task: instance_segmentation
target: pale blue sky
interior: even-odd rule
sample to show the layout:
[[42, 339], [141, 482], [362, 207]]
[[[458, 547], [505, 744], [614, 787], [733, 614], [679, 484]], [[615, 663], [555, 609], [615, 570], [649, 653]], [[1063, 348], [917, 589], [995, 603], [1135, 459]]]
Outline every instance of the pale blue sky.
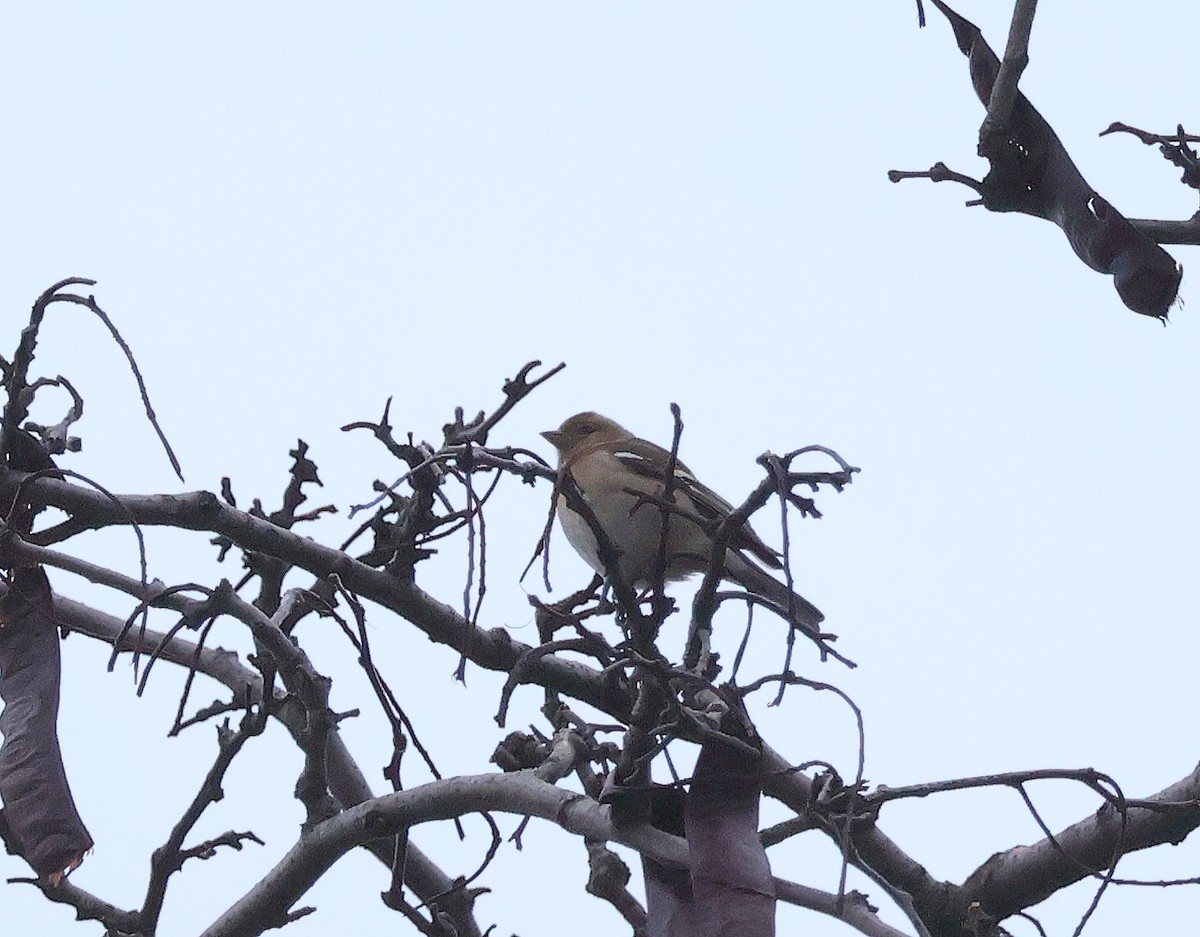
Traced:
[[[377, 417], [390, 394], [396, 426], [435, 441], [454, 407], [492, 408], [503, 380], [531, 357], [569, 367], [513, 413], [494, 442], [547, 449], [536, 434], [580, 409], [599, 409], [651, 438], [670, 438], [669, 401], [684, 408], [683, 456], [698, 474], [733, 501], [757, 483], [756, 455], [821, 442], [864, 470], [847, 492], [819, 497], [826, 518], [793, 528], [802, 586], [860, 667], [853, 674], [800, 653], [803, 673], [840, 684], [866, 712], [868, 779], [892, 785], [1018, 768], [1092, 766], [1113, 773], [1131, 796], [1153, 793], [1191, 770], [1197, 576], [1197, 331], [1192, 304], [1176, 310], [1168, 329], [1124, 309], [1107, 279], [1078, 263], [1058, 229], [1040, 221], [962, 208], [967, 189], [886, 181], [888, 168], [924, 169], [937, 160], [978, 177], [974, 138], [982, 114], [947, 26], [934, 8], [922, 33], [910, 1], [883, 4], [705, 3], [209, 4], [202, 6], [64, 3], [11, 6], [0, 16], [0, 92], [5, 124], [0, 346], [9, 355], [34, 297], [64, 275], [96, 277], [96, 295], [131, 343], [188, 480], [182, 489], [156, 446], [119, 353], [80, 309], [55, 309], [40, 343], [37, 373], [68, 375], [87, 399], [83, 453], [68, 464], [120, 492], [213, 489], [229, 474], [240, 499], [277, 500], [296, 437], [307, 439], [338, 516], [321, 527], [330, 542], [348, 527], [343, 510], [398, 473], [379, 446], [338, 426]], [[1129, 7], [1072, 0], [1039, 8], [1024, 89], [1052, 123], [1091, 183], [1129, 216], [1188, 217], [1197, 201], [1156, 153], [1128, 137], [1095, 138], [1114, 119], [1164, 132], [1190, 120], [1200, 6], [1153, 1]], [[74, 880], [122, 906], [140, 903], [147, 863], [216, 751], [210, 729], [165, 741], [182, 676], [164, 667], [137, 701], [127, 669], [104, 673], [105, 650], [77, 637], [66, 643], [62, 738], [78, 801], [98, 845]], [[290, 794], [299, 762], [277, 729], [240, 758], [202, 835], [251, 827], [269, 843], [188, 867], [169, 894], [163, 934], [194, 934], [284, 853], [302, 816]], [[480, 771], [503, 732], [491, 722], [499, 681], [473, 669], [466, 692], [449, 680], [456, 659], [377, 611], [372, 634], [443, 771]], [[533, 829], [521, 854], [504, 847], [477, 910], [481, 924], [531, 937], [562, 933], [564, 914], [581, 937], [624, 932], [614, 912], [585, 894], [583, 845], [556, 830]], [[1040, 837], [1015, 795], [961, 794], [885, 809], [881, 827], [939, 877], [958, 880], [995, 851]], [[491, 512], [487, 623], [530, 640], [529, 606], [516, 579], [543, 524], [547, 492], [509, 484]], [[755, 710], [766, 738], [796, 762], [822, 757], [853, 773], [854, 727], [843, 707], [795, 691], [782, 709]], [[352, 925], [361, 935], [396, 932], [377, 896], [387, 883], [375, 861], [356, 854], [337, 865], [306, 901], [321, 910], [288, 930], [301, 937]], [[368, 710], [344, 731], [372, 780], [390, 752], [344, 641], [311, 622], [299, 636], [335, 677], [335, 706]], [[1089, 925], [1097, 935], [1194, 927], [1194, 892], [1114, 889]], [[151, 536], [151, 573], [168, 582], [238, 577], [237, 562], [213, 569], [205, 537]], [[0, 907], [5, 932], [96, 933], [27, 887], [6, 887]], [[839, 871], [834, 849], [811, 834], [771, 852], [776, 874], [832, 891]], [[466, 845], [426, 828], [414, 836], [455, 874], [473, 871], [489, 840], [476, 820]], [[1200, 875], [1200, 850], [1191, 844], [1121, 863], [1125, 875]], [[1095, 801], [1062, 783], [1032, 791], [1055, 826], [1086, 816]], [[91, 557], [135, 569], [133, 536], [122, 530], [79, 541]], [[451, 603], [461, 594], [462, 564], [451, 545], [428, 573], [427, 588]], [[1084, 885], [1038, 911], [1054, 934], [1070, 928], [1091, 897]], [[1003, 47], [1010, 5], [964, 1], [959, 9]], [[780, 933], [849, 934], [844, 926], [784, 908]], [[124, 615], [130, 604], [56, 573], [55, 588]], [[554, 579], [561, 591], [587, 578], [559, 540]], [[780, 633], [761, 623], [754, 667], [778, 665]], [[536, 720], [537, 693], [517, 693], [509, 729]], [[875, 887], [855, 879], [899, 926], [908, 928]], [[27, 874], [23, 863], [4, 857], [4, 877]], [[246, 647], [232, 624], [219, 643]]]

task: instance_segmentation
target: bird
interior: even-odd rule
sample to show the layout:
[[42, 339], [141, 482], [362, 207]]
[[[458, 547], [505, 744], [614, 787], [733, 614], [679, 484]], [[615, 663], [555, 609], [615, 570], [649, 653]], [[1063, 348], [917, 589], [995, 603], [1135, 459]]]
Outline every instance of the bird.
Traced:
[[[569, 543], [593, 570], [608, 579], [594, 532], [585, 516], [572, 508], [563, 486], [573, 481], [605, 536], [618, 551], [617, 571], [628, 585], [639, 590], [652, 587], [661, 550], [664, 511], [652, 498], [663, 499], [670, 452], [638, 436], [601, 414], [589, 410], [567, 418], [558, 429], [541, 433], [558, 454], [557, 517]], [[714, 529], [735, 510], [731, 504], [697, 479], [682, 461], [675, 460], [672, 498], [677, 510], [670, 511], [663, 581], [678, 581], [708, 570], [712, 561]], [[746, 522], [730, 534], [720, 575], [772, 604], [787, 618], [814, 631], [825, 617], [813, 604], [770, 575], [755, 559], [770, 569], [782, 569], [778, 553], [765, 543]]]

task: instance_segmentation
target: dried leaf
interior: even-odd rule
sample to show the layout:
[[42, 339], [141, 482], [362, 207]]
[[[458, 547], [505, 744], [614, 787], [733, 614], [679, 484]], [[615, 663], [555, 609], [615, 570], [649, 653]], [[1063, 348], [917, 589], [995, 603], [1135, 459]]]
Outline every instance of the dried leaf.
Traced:
[[56, 885], [64, 875], [78, 866], [93, 843], [74, 805], [62, 760], [56, 729], [60, 687], [60, 657], [49, 582], [42, 568], [16, 569], [7, 592], [0, 600], [0, 700], [5, 705], [0, 716], [0, 732], [4, 737], [0, 750], [0, 790], [6, 847], [22, 856], [40, 874]]
[[[1002, 130], [981, 142], [981, 153], [992, 165], [980, 191], [985, 208], [1000, 212], [1016, 211], [1049, 220], [1061, 227], [1077, 255], [1092, 269], [1111, 275], [1122, 301], [1135, 312], [1164, 320], [1176, 299], [1183, 269], [1162, 247], [1133, 227], [1129, 221], [1087, 183], [1048, 122], [1022, 94], [1018, 93], [1009, 121]], [[951, 23], [959, 48], [969, 58], [970, 72], [977, 96], [987, 106], [1001, 61], [983, 39], [979, 28], [939, 0], [932, 0]]]
[[[643, 857], [643, 873], [647, 904], [647, 937], [690, 937], [693, 926], [693, 897], [691, 881], [687, 870], [661, 864], [650, 858]], [[685, 836], [684, 812], [685, 793], [676, 787], [655, 787], [643, 792], [647, 821], [657, 828], [677, 836]], [[619, 815], [614, 806], [614, 819]]]
[[761, 757], [744, 745], [736, 745], [717, 738], [705, 743], [697, 762], [685, 810], [686, 837], [688, 841], [696, 927], [688, 937], [720, 937], [727, 934], [742, 937], [769, 937], [774, 934], [775, 892], [769, 863], [758, 833], [759, 807], [761, 792]]
[[[714, 735], [702, 748], [689, 792], [685, 795], [674, 786], [608, 790], [602, 799], [613, 805], [613, 822], [618, 825], [647, 822], [666, 832], [687, 837], [690, 871], [680, 870], [642, 857], [647, 903], [647, 934], [651, 937], [770, 937], [774, 934], [775, 894], [770, 868], [758, 832], [761, 779], [757, 740], [747, 744], [736, 737], [743, 733], [735, 727], [733, 739]], [[725, 731], [734, 720], [726, 719]]]

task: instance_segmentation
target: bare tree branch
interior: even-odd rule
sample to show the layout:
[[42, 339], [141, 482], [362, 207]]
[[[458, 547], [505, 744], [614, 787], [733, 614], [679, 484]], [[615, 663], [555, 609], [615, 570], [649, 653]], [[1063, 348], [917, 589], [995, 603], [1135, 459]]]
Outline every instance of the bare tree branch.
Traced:
[[[234, 695], [256, 706], [261, 696], [261, 675], [241, 663], [235, 652], [217, 648], [205, 648], [198, 655], [190, 642], [177, 637], [165, 642], [166, 634], [149, 629], [141, 634], [127, 629], [123, 620], [57, 594], [54, 603], [57, 619], [71, 630], [110, 644], [117, 640], [121, 651], [129, 652], [137, 642], [145, 654], [158, 648], [160, 658], [187, 668], [192, 667], [227, 687]], [[481, 931], [472, 914], [473, 896], [453, 888], [453, 880], [415, 845], [409, 843], [404, 880], [425, 903], [437, 899], [441, 910], [450, 915], [461, 937], [480, 937]], [[326, 753], [330, 790], [344, 808], [365, 802], [374, 796], [361, 770], [334, 729], [329, 734]], [[280, 706], [272, 708], [271, 716], [282, 722], [295, 736], [303, 730], [304, 713], [300, 707], [284, 701]], [[387, 866], [392, 856], [384, 843], [370, 843], [365, 846]], [[195, 601], [178, 595], [172, 601], [184, 606]], [[4, 594], [4, 586], [0, 582], [0, 597]], [[122, 911], [123, 916], [136, 913]], [[78, 890], [66, 893], [74, 896]]]
[[[686, 841], [648, 825], [614, 828], [607, 808], [586, 797], [538, 779], [532, 770], [513, 774], [464, 776], [431, 783], [402, 792], [385, 795], [338, 815], [311, 831], [256, 886], [204, 931], [202, 937], [243, 937], [261, 932], [265, 921], [278, 920], [346, 851], [372, 838], [394, 833], [398, 830], [479, 810], [540, 817], [584, 838], [621, 843], [664, 864], [681, 868], [688, 866]], [[874, 937], [895, 937], [899, 933], [888, 927], [863, 930], [869, 912], [865, 906], [837, 909], [837, 896], [777, 881], [790, 902], [843, 919]]]
[[[1037, 0], [1017, 0], [1015, 6], [1005, 51], [996, 80], [992, 88], [986, 116], [980, 130], [981, 140], [989, 135], [1002, 132], [1008, 122], [1017, 97], [1019, 80], [1029, 61], [1028, 48]], [[987, 148], [981, 145], [981, 152]]]

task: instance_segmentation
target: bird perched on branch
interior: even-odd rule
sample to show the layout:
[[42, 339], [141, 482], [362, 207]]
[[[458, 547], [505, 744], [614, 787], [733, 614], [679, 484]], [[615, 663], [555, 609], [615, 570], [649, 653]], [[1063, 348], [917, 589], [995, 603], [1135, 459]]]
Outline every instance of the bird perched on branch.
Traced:
[[[592, 411], [569, 417], [558, 429], [541, 433], [559, 453], [556, 513], [567, 539], [584, 560], [600, 575], [608, 577], [591, 524], [584, 514], [572, 508], [566, 486], [573, 482], [600, 528], [619, 555], [618, 572], [632, 588], [646, 588], [654, 585], [656, 566], [660, 562], [667, 472], [672, 453], [630, 432], [612, 420]], [[666, 540], [664, 581], [679, 580], [710, 569], [717, 526], [735, 510], [732, 505], [699, 481], [681, 461], [675, 460]], [[752, 556], [771, 569], [782, 569], [779, 554], [760, 539], [747, 522], [730, 532], [721, 575], [775, 605], [787, 617], [814, 630], [825, 617], [815, 606], [789, 589], [752, 560]]]

